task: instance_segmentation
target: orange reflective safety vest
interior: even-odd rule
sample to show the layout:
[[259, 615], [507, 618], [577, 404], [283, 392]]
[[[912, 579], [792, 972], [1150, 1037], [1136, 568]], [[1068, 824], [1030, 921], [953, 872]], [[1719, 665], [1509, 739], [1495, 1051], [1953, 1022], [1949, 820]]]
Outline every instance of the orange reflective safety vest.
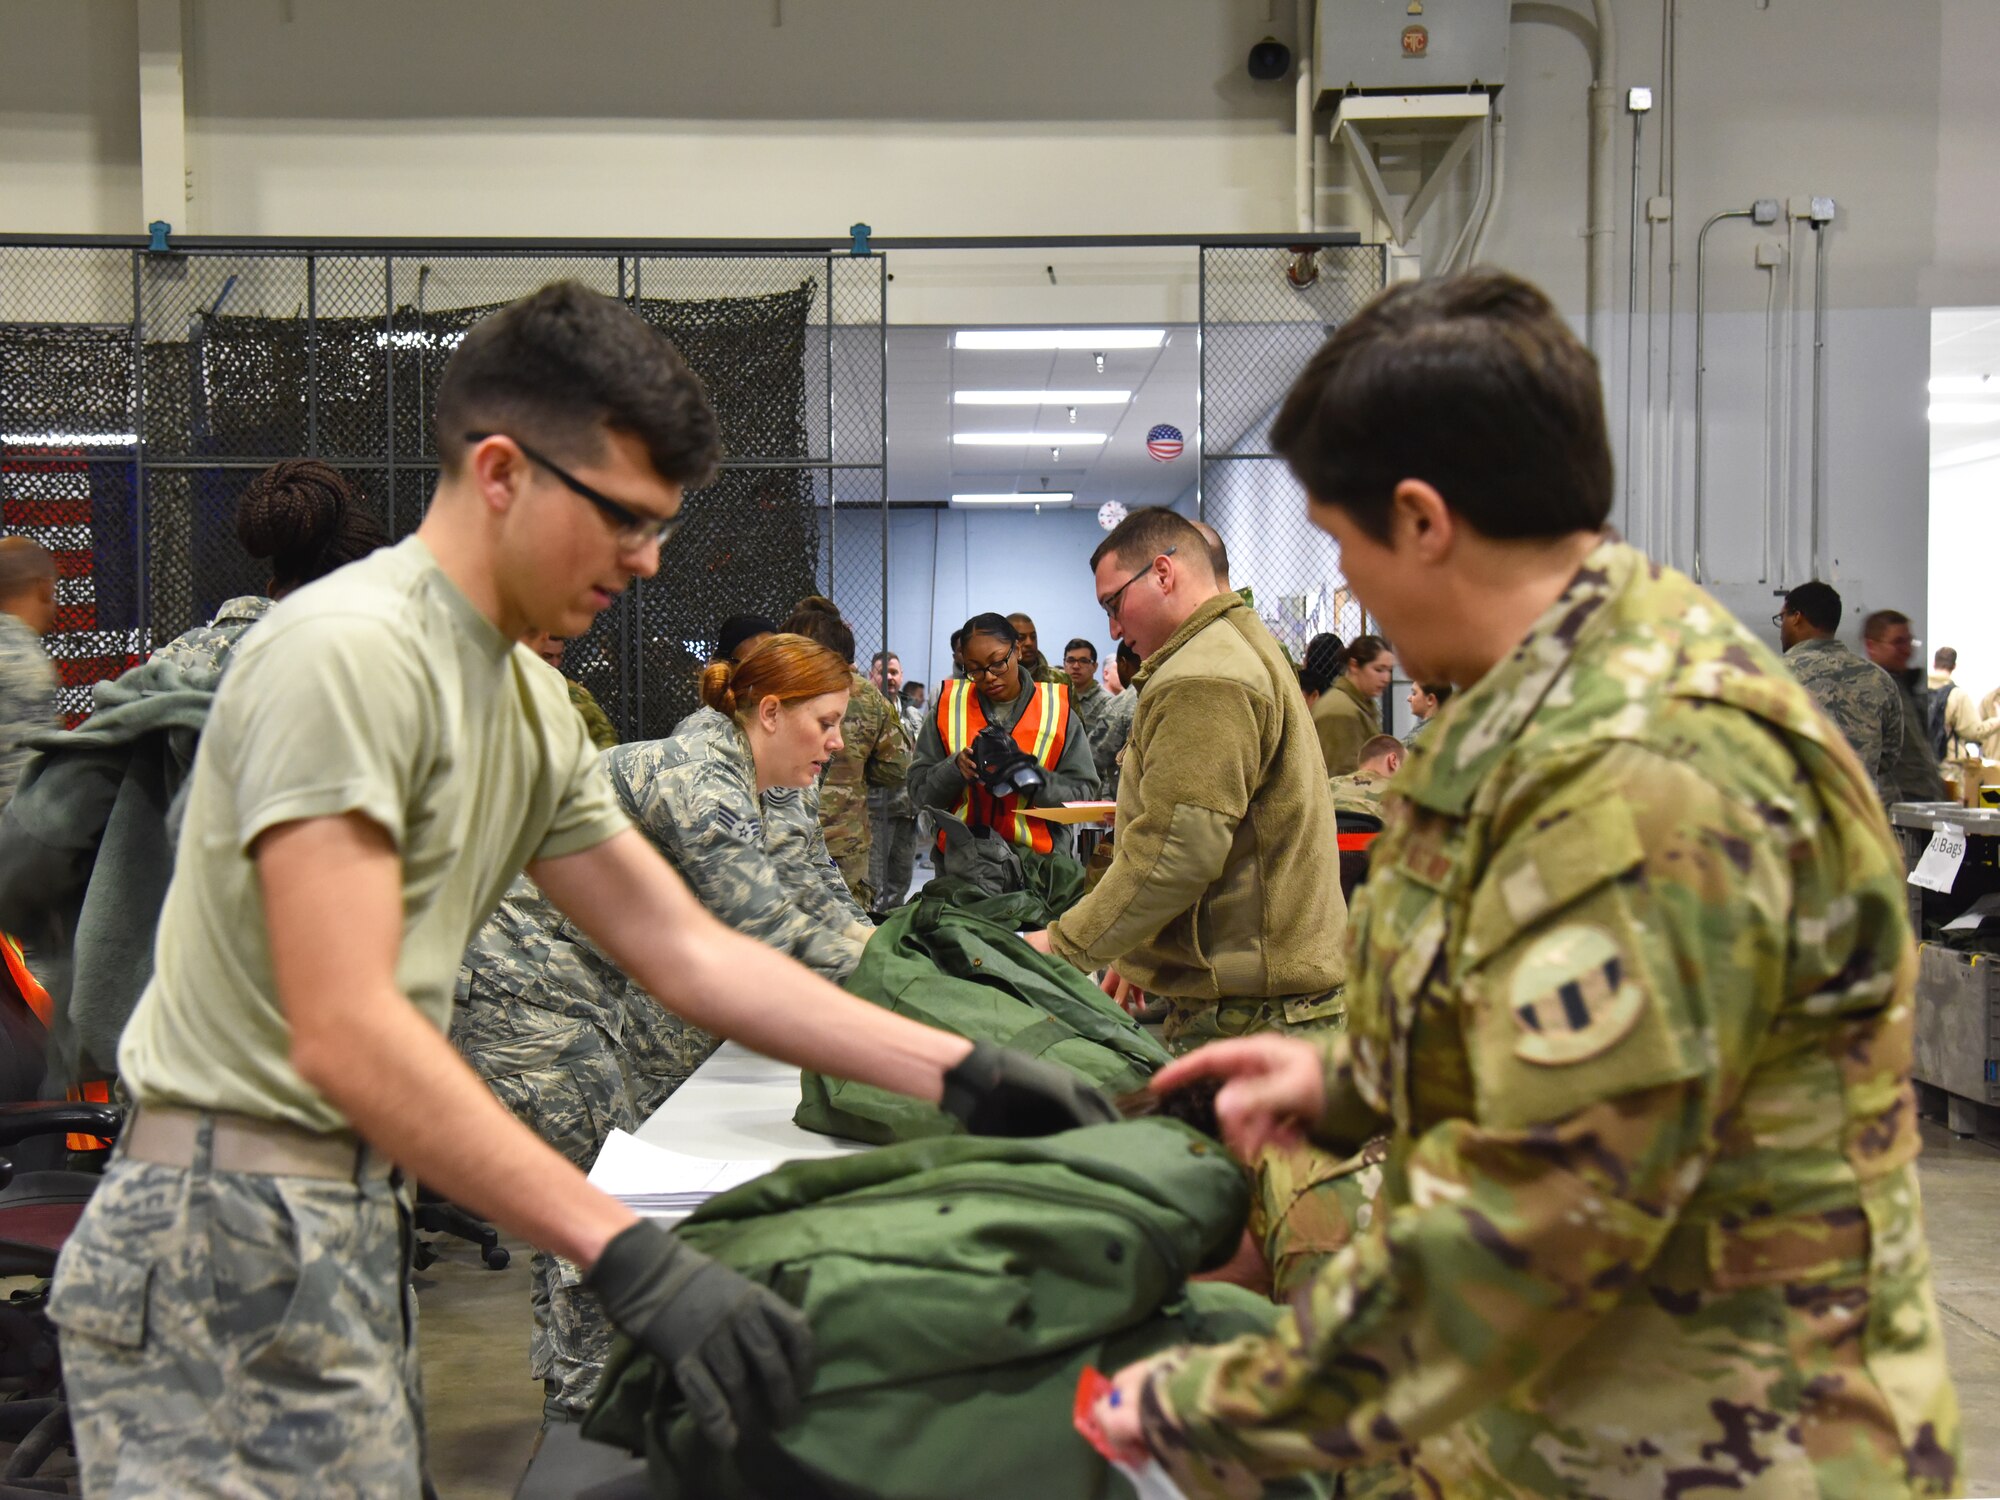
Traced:
[[[1026, 681], [1024, 673], [1023, 689], [1032, 695], [1011, 733], [1017, 745], [1048, 770], [1058, 764], [1064, 751], [1070, 706], [1068, 685]], [[969, 783], [952, 813], [973, 827], [984, 825], [1016, 845], [1046, 854], [1053, 851], [1052, 826], [1043, 820], [1020, 814], [1018, 797], [996, 798], [977, 783]], [[946, 684], [938, 699], [936, 721], [945, 750], [954, 756], [967, 749], [988, 721], [970, 679], [957, 679]], [[942, 850], [945, 842], [940, 834], [937, 847]]]

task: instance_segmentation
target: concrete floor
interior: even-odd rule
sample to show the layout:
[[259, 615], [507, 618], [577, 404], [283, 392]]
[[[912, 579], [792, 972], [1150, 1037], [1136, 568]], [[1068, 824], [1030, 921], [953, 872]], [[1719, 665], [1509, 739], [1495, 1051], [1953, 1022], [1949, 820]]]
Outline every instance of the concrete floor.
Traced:
[[[484, 1270], [471, 1246], [440, 1240], [441, 1259], [419, 1278], [421, 1339], [434, 1481], [445, 1500], [509, 1500], [534, 1450], [540, 1423], [541, 1389], [527, 1375], [528, 1255], [525, 1247], [512, 1243], [513, 1264], [499, 1272]], [[1953, 1136], [1927, 1121], [1921, 1172], [1926, 1212], [1949, 1356], [1963, 1413], [1966, 1494], [2000, 1496], [2000, 1237], [2000, 1149]]]

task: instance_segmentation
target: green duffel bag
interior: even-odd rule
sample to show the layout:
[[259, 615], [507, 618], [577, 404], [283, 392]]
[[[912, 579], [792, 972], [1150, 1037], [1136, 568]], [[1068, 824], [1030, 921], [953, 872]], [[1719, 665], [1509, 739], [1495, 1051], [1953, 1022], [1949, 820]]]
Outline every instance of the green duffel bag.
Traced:
[[[973, 1039], [994, 1043], [1065, 1065], [1113, 1095], [1138, 1089], [1170, 1059], [1164, 1048], [1082, 974], [1060, 959], [1030, 949], [1007, 920], [1014, 909], [1008, 896], [978, 900], [928, 893], [885, 918], [844, 987], [903, 1016]], [[937, 1108], [888, 1090], [808, 1072], [801, 1075], [801, 1102], [794, 1121], [804, 1129], [878, 1144], [962, 1133], [962, 1123]]]
[[[749, 1430], [733, 1452], [707, 1444], [665, 1369], [621, 1339], [582, 1431], [645, 1457], [654, 1494], [674, 1500], [1088, 1500], [1130, 1496], [1130, 1487], [1073, 1430], [1072, 1409], [1079, 1374], [1089, 1365], [1107, 1371], [1182, 1342], [1212, 1342], [1270, 1330], [1280, 1310], [1237, 1287], [1185, 1283], [1189, 1273], [1229, 1257], [1248, 1212], [1248, 1178], [1220, 1147], [1173, 1120], [1149, 1119], [1082, 1129], [1035, 1141], [961, 1137], [910, 1142], [863, 1155], [793, 1164], [709, 1202], [680, 1229], [684, 1239], [802, 1307], [813, 1327], [819, 1363], [801, 1417], [778, 1431]], [[1268, 1489], [1278, 1496], [1323, 1497], [1327, 1483], [1307, 1478]]]

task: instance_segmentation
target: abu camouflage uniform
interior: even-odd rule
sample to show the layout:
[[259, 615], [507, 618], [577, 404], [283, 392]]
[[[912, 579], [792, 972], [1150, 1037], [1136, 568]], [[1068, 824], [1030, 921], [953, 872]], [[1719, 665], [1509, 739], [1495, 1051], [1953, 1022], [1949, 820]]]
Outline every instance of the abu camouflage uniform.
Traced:
[[1346, 813], [1380, 818], [1382, 814], [1382, 797], [1391, 779], [1388, 775], [1364, 769], [1328, 779], [1337, 814]]
[[869, 882], [871, 833], [867, 795], [869, 787], [897, 787], [906, 783], [913, 746], [900, 714], [862, 674], [851, 671], [851, 697], [841, 727], [843, 748], [832, 757], [821, 779], [821, 822], [828, 848], [857, 902], [865, 909], [873, 908], [874, 894]]
[[1862, 767], [1778, 661], [1696, 586], [1621, 544], [1604, 542], [1511, 654], [1468, 691], [1399, 773], [1355, 918], [1347, 1038], [1330, 1040], [1322, 1143], [1339, 1151], [1389, 1126], [1389, 1154], [1370, 1224], [1296, 1301], [1274, 1337], [1175, 1353], [1144, 1387], [1147, 1438], [1189, 1496], [1255, 1494], [1259, 1475], [1368, 1463], [1408, 1449], [1419, 1493], [1432, 1496], [1612, 1495], [1637, 1500], [1716, 1492], [1748, 1497], [1944, 1495], [1958, 1486], [1958, 1419], [1941, 1340], [1914, 1169], [1918, 1138], [1910, 1081], [1914, 955], [1905, 912], [1902, 861]]
[[[580, 1169], [588, 1171], [613, 1128], [635, 1131], [642, 1119], [621, 1069], [629, 982], [524, 876], [520, 876], [469, 946], [460, 970], [450, 1040], [510, 1112]], [[577, 1265], [539, 1249], [532, 1257], [530, 1373], [545, 1384], [545, 1414], [560, 1420], [580, 1420], [598, 1384], [613, 1334], [597, 1300], [583, 1289]], [[642, 990], [640, 1001], [661, 1010]]]
[[275, 601], [262, 595], [236, 596], [224, 602], [209, 625], [194, 627], [156, 649], [149, 659], [171, 661], [188, 677], [219, 676], [241, 637], [270, 611]]
[[836, 983], [851, 972], [870, 933], [858, 906], [836, 907], [827, 870], [830, 860], [824, 838], [810, 822], [811, 798], [774, 790], [758, 797], [752, 752], [740, 728], [725, 715], [705, 707], [686, 717], [666, 739], [629, 744], [605, 753], [604, 760], [614, 791], [626, 812], [683, 877], [703, 904], [723, 922], [793, 957]]
[[11, 799], [30, 753], [24, 743], [28, 736], [59, 727], [56, 709], [56, 673], [39, 636], [16, 616], [0, 610], [0, 809]]
[[[898, 786], [871, 788], [867, 795], [871, 826], [871, 854], [868, 881], [876, 908], [886, 911], [902, 904], [911, 887], [915, 866], [917, 811], [906, 781]], [[926, 716], [924, 712], [892, 698], [912, 748], [921, 735]]]
[[1901, 696], [1886, 672], [1832, 637], [1800, 641], [1783, 654], [1785, 663], [1816, 704], [1846, 738], [1871, 779], [1884, 806], [1899, 800], [1894, 767], [1903, 742]]
[[1131, 725], [1131, 706], [1137, 695], [1127, 692], [1112, 696], [1093, 680], [1082, 691], [1072, 687], [1071, 703], [1089, 738], [1102, 799], [1115, 801], [1119, 755], [1129, 737]]

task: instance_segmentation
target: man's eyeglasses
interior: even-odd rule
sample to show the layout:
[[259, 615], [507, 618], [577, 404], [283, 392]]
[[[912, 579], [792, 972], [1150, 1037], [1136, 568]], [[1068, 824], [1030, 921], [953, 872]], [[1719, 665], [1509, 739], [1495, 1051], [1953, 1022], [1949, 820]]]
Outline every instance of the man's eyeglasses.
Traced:
[[[1123, 596], [1130, 587], [1152, 570], [1153, 560], [1149, 560], [1147, 564], [1134, 574], [1120, 587], [1107, 597], [1099, 600], [1108, 618], [1116, 620]], [[1171, 546], [1158, 557], [1172, 557], [1177, 550], [1177, 546]]]
[[984, 678], [990, 680], [998, 680], [1017, 653], [1013, 648], [993, 662], [981, 664], [969, 661], [965, 662], [965, 668], [968, 676]]
[[599, 492], [521, 440], [510, 435], [470, 431], [463, 439], [468, 443], [477, 443], [497, 435], [507, 436], [528, 459], [546, 470], [567, 488], [591, 504], [607, 520], [622, 545], [641, 546], [656, 542], [664, 547], [682, 525], [683, 516], [662, 517], [637, 511]]
[[1785, 612], [1781, 611], [1771, 616], [1771, 622], [1774, 627], [1781, 627]]

